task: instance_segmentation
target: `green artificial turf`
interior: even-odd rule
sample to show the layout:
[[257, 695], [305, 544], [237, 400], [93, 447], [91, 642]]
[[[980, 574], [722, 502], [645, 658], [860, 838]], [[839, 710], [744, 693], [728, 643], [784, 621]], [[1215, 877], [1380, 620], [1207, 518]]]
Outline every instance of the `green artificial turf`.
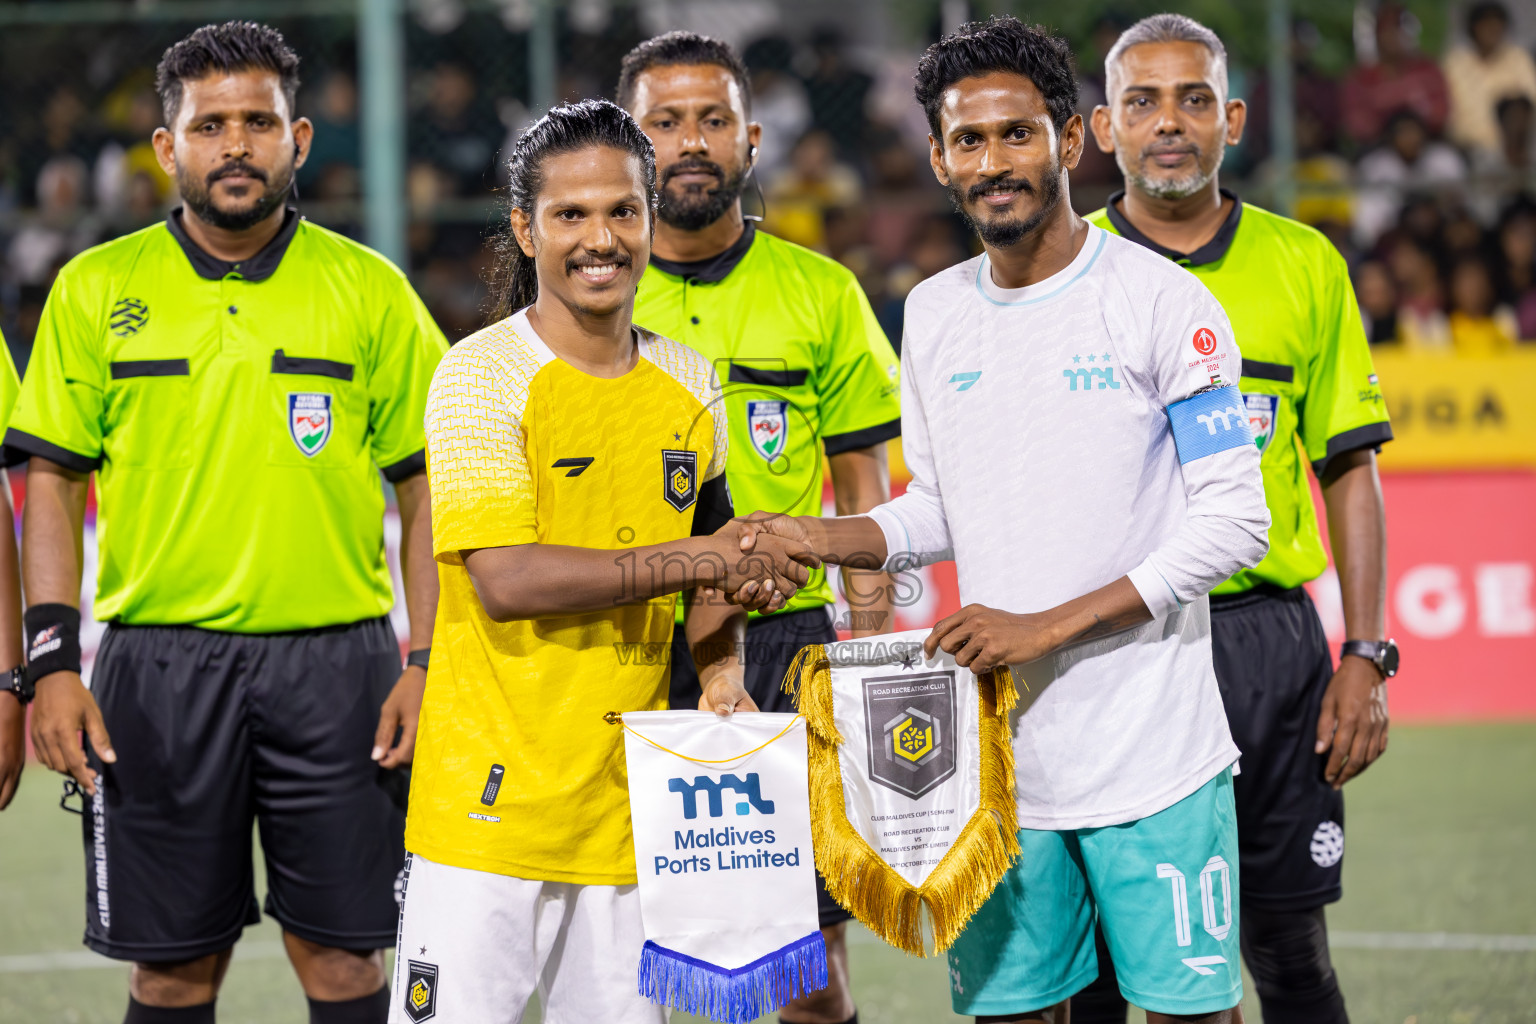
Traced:
[[[1536, 1018], [1536, 879], [1536, 724], [1396, 727], [1387, 757], [1349, 787], [1345, 900], [1329, 910], [1336, 941], [1334, 959], [1355, 1024], [1520, 1024]], [[80, 820], [56, 809], [60, 781], [36, 765], [29, 765], [15, 804], [0, 816], [0, 1021], [57, 1024], [118, 1024], [126, 1001], [126, 967], [117, 965], [25, 970], [18, 956], [79, 951], [84, 905]], [[850, 962], [861, 1020], [869, 1024], [915, 1024], [951, 1020], [943, 959], [913, 960], [856, 929], [850, 945]], [[248, 931], [219, 1001], [220, 1024], [305, 1024], [305, 1001], [280, 951], [278, 929], [268, 921]], [[1442, 945], [1496, 945], [1491, 936], [1526, 936], [1523, 950], [1372, 948], [1393, 944], [1424, 944], [1432, 933], [1450, 933]], [[1251, 990], [1244, 1006], [1250, 1023], [1261, 1019]]]

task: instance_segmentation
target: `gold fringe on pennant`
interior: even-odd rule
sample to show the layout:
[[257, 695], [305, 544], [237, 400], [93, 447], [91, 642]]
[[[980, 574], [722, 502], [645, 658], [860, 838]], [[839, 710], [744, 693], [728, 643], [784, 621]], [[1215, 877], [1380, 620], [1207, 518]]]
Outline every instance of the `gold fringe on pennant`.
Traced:
[[795, 700], [797, 709], [806, 719], [809, 733], [821, 736], [836, 744], [843, 743], [843, 738], [835, 727], [832, 695], [830, 662], [824, 645], [814, 644], [802, 648], [792, 661], [781, 685], [781, 690]]
[[[927, 908], [936, 954], [949, 948], [1021, 852], [1017, 838], [1014, 761], [1007, 722], [1008, 711], [1016, 704], [1016, 693], [1007, 667], [978, 678], [980, 769], [980, 805], [921, 887], [913, 887], [883, 860], [847, 819], [839, 752], [843, 739], [831, 725], [832, 697], [830, 666], [823, 648], [803, 650], [796, 664], [799, 708], [812, 726], [808, 731], [811, 816], [816, 859], [831, 895], [861, 922], [893, 946], [916, 956], [926, 956], [922, 909]], [[827, 728], [817, 728], [814, 715], [824, 715]]]
[[994, 669], [984, 677], [992, 683], [997, 714], [1006, 717], [1017, 705], [1018, 696], [1016, 683], [1009, 667], [1005, 664]]

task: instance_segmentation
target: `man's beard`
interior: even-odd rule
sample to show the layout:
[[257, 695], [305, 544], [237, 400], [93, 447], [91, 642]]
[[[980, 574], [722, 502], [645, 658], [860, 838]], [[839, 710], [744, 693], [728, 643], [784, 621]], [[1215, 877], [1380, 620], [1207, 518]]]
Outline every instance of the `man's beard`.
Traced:
[[[687, 231], [698, 231], [718, 221], [739, 198], [747, 172], [745, 166], [728, 175], [719, 165], [709, 161], [694, 159], [677, 162], [665, 168], [661, 171], [659, 218], [672, 227]], [[694, 186], [684, 189], [679, 197], [668, 191], [668, 185], [674, 176], [692, 172], [706, 172], [714, 174], [720, 183], [719, 187], [708, 189]]]
[[1121, 149], [1116, 147], [1116, 162], [1128, 183], [1142, 193], [1156, 199], [1173, 200], [1186, 198], [1203, 190], [1217, 174], [1224, 156], [1225, 138], [1217, 136], [1215, 157], [1208, 170], [1204, 168], [1204, 151], [1190, 143], [1186, 148], [1192, 150], [1196, 165], [1188, 174], [1174, 178], [1154, 178], [1141, 172], [1153, 155], [1168, 148], [1146, 147], [1139, 153], [1139, 162], [1135, 168], [1131, 167]]
[[[247, 230], [264, 220], [285, 203], [292, 188], [294, 167], [291, 163], [279, 169], [270, 176], [239, 159], [223, 165], [199, 181], [190, 174], [178, 171], [177, 183], [183, 202], [201, 221], [223, 230], [237, 232]], [[238, 211], [227, 211], [215, 206], [210, 192], [216, 180], [237, 174], [252, 177], [265, 184], [263, 192], [250, 207]]]
[[[1056, 210], [1061, 198], [1060, 169], [1058, 165], [1043, 176], [1039, 188], [1024, 178], [994, 179], [965, 188], [953, 183], [949, 186], [950, 197], [955, 207], [986, 244], [998, 248], [1009, 248], [1035, 231]], [[972, 214], [969, 208], [971, 203], [978, 202], [985, 193], [1000, 186], [1027, 194], [1038, 194], [1039, 202], [1037, 210], [1028, 217], [984, 220]]]

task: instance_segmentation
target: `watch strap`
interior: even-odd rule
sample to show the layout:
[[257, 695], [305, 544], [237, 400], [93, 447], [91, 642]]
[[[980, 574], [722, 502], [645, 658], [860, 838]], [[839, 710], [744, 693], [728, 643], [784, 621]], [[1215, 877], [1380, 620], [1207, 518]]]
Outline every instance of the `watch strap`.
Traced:
[[1395, 640], [1389, 639], [1382, 641], [1352, 640], [1345, 641], [1341, 647], [1341, 656], [1355, 655], [1370, 661], [1377, 669], [1384, 681], [1397, 676], [1400, 666], [1400, 655]]
[[1376, 663], [1386, 648], [1386, 643], [1382, 641], [1356, 640], [1345, 640], [1341, 647], [1341, 656], [1347, 656], [1354, 655]]
[[0, 690], [10, 691], [23, 706], [31, 702], [34, 695], [34, 690], [24, 666], [17, 666], [7, 672], [0, 674]]

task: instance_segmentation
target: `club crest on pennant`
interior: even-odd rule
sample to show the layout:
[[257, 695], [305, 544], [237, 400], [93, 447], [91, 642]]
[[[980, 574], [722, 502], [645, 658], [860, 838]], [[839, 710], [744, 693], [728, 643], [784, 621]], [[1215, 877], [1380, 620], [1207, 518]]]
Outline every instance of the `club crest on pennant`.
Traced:
[[869, 773], [873, 781], [915, 800], [955, 774], [955, 683], [952, 671], [911, 676], [883, 677], [863, 680], [864, 699], [870, 728], [867, 732]]
[[288, 394], [288, 427], [292, 438], [299, 451], [307, 457], [312, 457], [322, 450], [332, 434], [332, 395], [328, 393], [314, 393], [306, 392]]
[[663, 450], [664, 499], [679, 512], [684, 511], [693, 504], [697, 497], [697, 453], [687, 450]]
[[749, 433], [754, 450], [767, 461], [771, 462], [783, 455], [787, 434], [787, 415], [788, 401], [747, 401], [747, 413]]
[[1257, 447], [1261, 452], [1265, 451], [1273, 435], [1279, 400], [1278, 396], [1266, 394], [1248, 394], [1244, 396], [1250, 429]]

